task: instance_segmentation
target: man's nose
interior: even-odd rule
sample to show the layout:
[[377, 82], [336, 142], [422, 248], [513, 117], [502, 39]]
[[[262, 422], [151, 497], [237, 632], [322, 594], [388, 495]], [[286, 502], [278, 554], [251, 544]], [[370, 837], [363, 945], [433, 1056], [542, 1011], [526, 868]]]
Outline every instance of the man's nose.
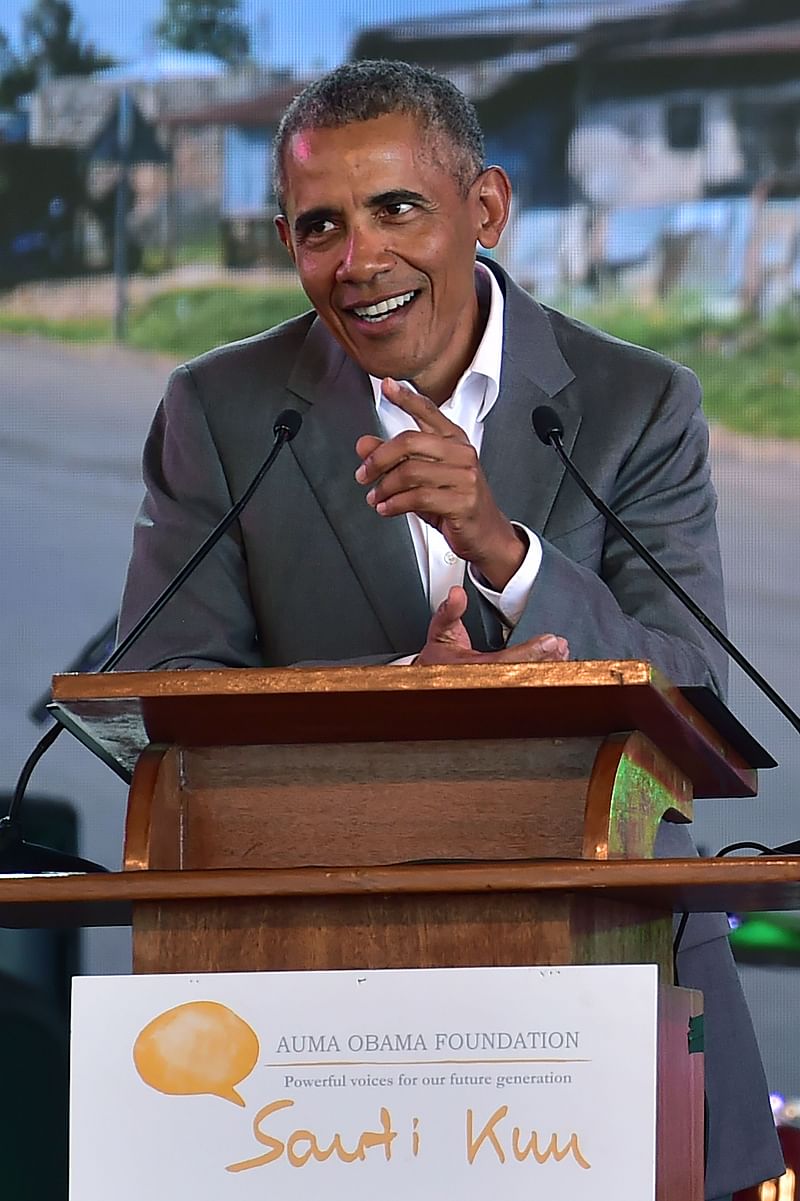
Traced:
[[391, 254], [386, 248], [383, 233], [379, 227], [360, 224], [350, 230], [343, 248], [343, 255], [336, 273], [338, 282], [367, 283], [377, 275], [391, 268], [393, 261]]

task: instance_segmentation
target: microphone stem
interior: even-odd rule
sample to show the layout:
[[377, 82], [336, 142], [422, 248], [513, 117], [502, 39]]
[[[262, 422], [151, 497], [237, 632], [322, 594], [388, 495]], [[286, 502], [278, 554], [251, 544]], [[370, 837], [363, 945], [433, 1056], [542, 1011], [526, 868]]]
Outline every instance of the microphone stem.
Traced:
[[564, 450], [560, 434], [553, 430], [549, 432], [548, 439], [568, 472], [584, 493], [613, 527], [644, 560], [651, 569], [674, 594], [679, 597], [694, 616], [724, 648], [729, 655], [772, 702], [796, 730], [800, 734], [800, 717], [788, 704], [717, 625], [697, 604], [624, 523], [594, 491]]
[[277, 456], [285, 442], [289, 440], [289, 432], [281, 428], [276, 435], [275, 442], [269, 454], [241, 497], [213, 529], [189, 559], [112, 653], [98, 669], [98, 674], [112, 670], [160, 612], [172, 596], [192, 573], [198, 564], [239, 516]]

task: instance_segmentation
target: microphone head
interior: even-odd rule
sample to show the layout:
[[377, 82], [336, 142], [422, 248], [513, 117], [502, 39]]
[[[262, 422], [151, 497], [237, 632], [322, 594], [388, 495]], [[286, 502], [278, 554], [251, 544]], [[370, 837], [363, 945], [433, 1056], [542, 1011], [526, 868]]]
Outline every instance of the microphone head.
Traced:
[[552, 407], [546, 405], [536, 406], [532, 413], [532, 422], [534, 430], [540, 440], [546, 445], [551, 445], [555, 439], [563, 438], [564, 428], [561, 419]]
[[302, 417], [295, 409], [285, 409], [278, 416], [273, 426], [273, 432], [275, 437], [283, 435], [285, 441], [291, 441], [299, 431], [302, 424]]

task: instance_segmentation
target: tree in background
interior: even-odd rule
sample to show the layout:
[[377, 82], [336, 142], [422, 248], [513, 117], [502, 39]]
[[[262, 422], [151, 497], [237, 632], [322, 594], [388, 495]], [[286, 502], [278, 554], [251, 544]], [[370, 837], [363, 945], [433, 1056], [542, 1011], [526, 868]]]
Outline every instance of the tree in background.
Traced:
[[10, 41], [6, 33], [0, 29], [0, 109], [12, 107], [19, 96], [23, 95], [32, 90], [35, 85], [35, 73], [27, 68], [12, 48]]
[[25, 61], [37, 71], [38, 77], [57, 77], [67, 75], [87, 75], [111, 65], [113, 61], [107, 55], [98, 54], [91, 43], [82, 43], [75, 25], [74, 13], [69, 0], [34, 0], [22, 19], [22, 42]]
[[22, 55], [18, 56], [12, 52], [8, 37], [0, 30], [0, 106], [13, 104], [18, 97], [34, 90], [37, 85], [48, 79], [68, 75], [88, 75], [113, 64], [113, 58], [97, 52], [92, 44], [82, 42], [79, 32], [76, 28], [73, 10], [68, 0], [34, 0], [23, 16], [21, 26]]
[[250, 39], [247, 28], [239, 19], [239, 0], [165, 0], [164, 15], [155, 30], [156, 36], [162, 43], [183, 51], [208, 53], [229, 64], [240, 63], [248, 55]]
[[6, 33], [0, 28], [0, 76], [13, 66], [16, 60], [15, 56], [11, 48], [9, 39]]

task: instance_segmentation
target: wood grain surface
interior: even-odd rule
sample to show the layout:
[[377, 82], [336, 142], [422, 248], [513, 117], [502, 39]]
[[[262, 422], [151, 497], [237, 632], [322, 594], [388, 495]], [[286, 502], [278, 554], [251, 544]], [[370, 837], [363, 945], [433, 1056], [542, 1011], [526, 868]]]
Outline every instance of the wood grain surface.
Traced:
[[207, 902], [137, 904], [134, 908], [134, 971], [167, 972], [487, 966], [657, 962], [671, 983], [671, 918], [636, 904], [595, 897], [529, 893], [455, 894], [438, 893], [321, 897], [307, 896]]
[[756, 774], [744, 759], [677, 690], [645, 661], [584, 661], [561, 664], [483, 664], [418, 667], [341, 667], [326, 669], [254, 669], [55, 676], [52, 696], [77, 725], [131, 771], [141, 750], [150, 742], [194, 746], [323, 743], [384, 741], [388, 730], [399, 741], [587, 737], [640, 729], [693, 781], [695, 796], [755, 796]]
[[151, 785], [159, 796], [149, 807], [154, 827], [149, 846], [154, 858], [144, 866], [199, 868], [330, 866], [364, 866], [405, 862], [497, 860], [581, 855], [586, 797], [600, 739], [392, 742], [172, 749], [162, 757], [157, 777], [136, 773], [130, 807], [147, 810], [137, 793]]
[[551, 860], [497, 864], [450, 864], [363, 868], [188, 871], [128, 871], [94, 875], [0, 877], [0, 924], [11, 928], [130, 924], [130, 905], [143, 901], [192, 901], [299, 896], [331, 897], [366, 893], [511, 892], [584, 892], [675, 912], [740, 912], [800, 909], [800, 858], [746, 858], [735, 859], [611, 860]]
[[657, 1112], [656, 1201], [703, 1201], [704, 1149], [704, 1054], [696, 1052], [690, 1054], [688, 1048], [689, 1019], [703, 1013], [703, 997], [699, 991], [662, 985], [659, 996]]

